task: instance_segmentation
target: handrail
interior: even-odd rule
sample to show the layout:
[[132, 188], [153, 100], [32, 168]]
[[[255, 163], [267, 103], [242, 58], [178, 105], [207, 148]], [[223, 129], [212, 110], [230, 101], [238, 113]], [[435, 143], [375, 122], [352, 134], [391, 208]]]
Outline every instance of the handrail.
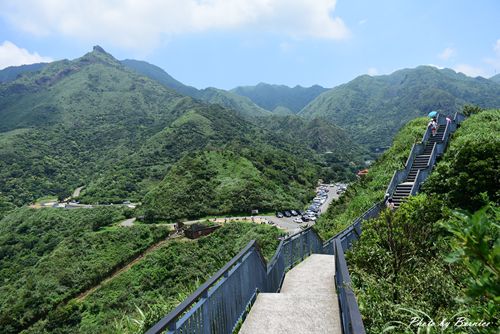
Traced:
[[418, 188], [419, 179], [421, 172], [420, 168], [418, 171], [417, 169], [417, 173], [415, 177], [415, 180], [410, 190], [410, 194], [411, 196], [415, 195]]
[[146, 334], [153, 334], [158, 333], [164, 330], [174, 321], [179, 317], [198, 300], [220, 279], [250, 251], [255, 247], [257, 241], [252, 240], [242, 250], [217, 272], [213, 275], [194, 292], [184, 300], [184, 301], [147, 331]]
[[413, 144], [411, 149], [410, 152], [410, 153], [405, 163], [405, 169], [408, 165], [409, 167], [410, 161], [411, 159], [414, 154], [415, 149], [416, 145], [417, 144]]
[[337, 270], [335, 278], [339, 300], [339, 307], [341, 315], [341, 323], [344, 334], [352, 333], [357, 334], [364, 334], [365, 331], [360, 311], [353, 291], [351, 287], [351, 281], [347, 265], [345, 258], [342, 244], [340, 239], [338, 237], [335, 241], [335, 262]]

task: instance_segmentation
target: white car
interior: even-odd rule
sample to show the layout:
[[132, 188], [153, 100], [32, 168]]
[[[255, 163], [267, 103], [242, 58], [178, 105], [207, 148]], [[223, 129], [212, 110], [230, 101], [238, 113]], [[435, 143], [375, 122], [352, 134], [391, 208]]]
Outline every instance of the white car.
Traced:
[[298, 223], [302, 223], [303, 222], [301, 218], [295, 218], [294, 217], [293, 222]]

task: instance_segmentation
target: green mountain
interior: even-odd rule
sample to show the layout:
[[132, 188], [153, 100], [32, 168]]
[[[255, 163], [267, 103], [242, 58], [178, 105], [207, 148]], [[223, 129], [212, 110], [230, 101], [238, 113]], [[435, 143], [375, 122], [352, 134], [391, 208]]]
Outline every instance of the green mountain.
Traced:
[[196, 88], [189, 86], [185, 85], [181, 82], [175, 79], [169, 74], [159, 67], [144, 61], [131, 59], [126, 59], [121, 61], [120, 61], [124, 66], [137, 72], [149, 78], [157, 81], [166, 87], [170, 88], [174, 90], [180, 94], [195, 97], [198, 92]]
[[[100, 47], [95, 47], [93, 51], [75, 60], [64, 60], [49, 64], [40, 71], [25, 75], [14, 81], [0, 85], [0, 208], [9, 208], [10, 204], [21, 205], [47, 195], [55, 195], [61, 198], [67, 197], [76, 186], [86, 185], [81, 194], [81, 201], [107, 203], [128, 200], [141, 201], [153, 198], [150, 192], [169, 199], [168, 204], [150, 200], [143, 201], [148, 218], [176, 219], [184, 215], [191, 217], [208, 213], [246, 211], [255, 208], [271, 210], [285, 206], [298, 206], [307, 201], [318, 177], [328, 174], [328, 163], [306, 145], [257, 126], [243, 119], [235, 112], [215, 104], [209, 104], [181, 95], [157, 82], [128, 69]], [[213, 195], [203, 200], [203, 209], [196, 208], [196, 203], [185, 202], [182, 196], [202, 181], [207, 183]], [[254, 188], [260, 191], [242, 201], [236, 196], [224, 198], [224, 191], [234, 194]], [[229, 187], [225, 165], [241, 172], [240, 178]], [[205, 158], [217, 162], [196, 170], [200, 165], [193, 162]], [[165, 185], [176, 186], [178, 177], [179, 186], [174, 195]], [[193, 178], [192, 175], [202, 175], [203, 179]]]
[[156, 66], [143, 61], [131, 60], [124, 60], [120, 62], [128, 68], [133, 70], [138, 73], [158, 82], [168, 88], [172, 89], [181, 94], [195, 98], [211, 104], [218, 104], [226, 108], [234, 110], [240, 115], [247, 118], [266, 115], [268, 112], [259, 107], [249, 99], [225, 90], [214, 88], [208, 88], [201, 90], [183, 84], [172, 77], [162, 69]]
[[248, 98], [231, 92], [220, 89], [210, 87], [202, 90], [199, 90], [195, 97], [205, 102], [212, 104], [217, 104], [235, 111], [243, 117], [251, 119], [255, 117], [270, 115], [270, 112], [258, 106]]
[[497, 83], [500, 83], [500, 74], [498, 74], [490, 78], [488, 79]]
[[12, 81], [18, 78], [18, 76], [22, 75], [24, 73], [35, 72], [40, 70], [46, 66], [47, 66], [47, 63], [37, 63], [33, 64], [17, 66], [11, 66], [4, 69], [0, 70], [0, 83], [3, 83]]
[[438, 110], [445, 113], [451, 113], [456, 111], [466, 104], [473, 104], [485, 108], [500, 107], [500, 86], [490, 80], [482, 78], [471, 78], [448, 69], [440, 70], [436, 68], [427, 66], [421, 66], [414, 69], [406, 69], [397, 71], [390, 75], [374, 76], [363, 75], [347, 83], [334, 88], [320, 95], [302, 110], [299, 115], [308, 118], [325, 117], [349, 132], [356, 141], [372, 148], [387, 147], [391, 142], [394, 133], [404, 124], [414, 118], [425, 115], [432, 110]]
[[284, 85], [273, 85], [264, 83], [260, 83], [255, 86], [242, 86], [234, 88], [231, 91], [242, 96], [245, 96], [251, 99], [257, 105], [267, 110], [275, 112], [285, 113], [287, 109], [290, 113], [297, 113], [316, 97], [329, 89], [316, 85], [309, 87], [302, 87], [298, 85], [292, 88]]

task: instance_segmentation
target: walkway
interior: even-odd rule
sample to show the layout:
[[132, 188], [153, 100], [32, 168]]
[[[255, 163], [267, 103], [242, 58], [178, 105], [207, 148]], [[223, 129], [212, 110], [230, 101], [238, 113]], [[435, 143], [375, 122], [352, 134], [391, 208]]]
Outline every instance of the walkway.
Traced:
[[309, 333], [314, 334], [341, 333], [341, 327], [338, 300], [335, 288], [335, 264], [333, 255], [313, 254], [287, 273], [280, 293], [259, 293], [255, 302], [239, 333], [248, 334]]

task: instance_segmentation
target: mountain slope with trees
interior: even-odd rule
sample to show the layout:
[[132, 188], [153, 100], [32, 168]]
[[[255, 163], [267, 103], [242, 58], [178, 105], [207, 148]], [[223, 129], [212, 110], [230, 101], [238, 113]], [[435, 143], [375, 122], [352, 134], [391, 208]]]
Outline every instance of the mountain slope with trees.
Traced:
[[264, 83], [260, 83], [255, 86], [242, 86], [232, 89], [231, 92], [250, 98], [254, 103], [261, 107], [274, 113], [285, 113], [287, 111], [292, 114], [296, 114], [315, 98], [322, 93], [329, 89], [316, 85], [309, 87], [303, 87], [298, 85], [292, 88], [284, 85], [273, 85]]
[[389, 146], [394, 133], [406, 122], [417, 117], [426, 115], [433, 110], [451, 114], [459, 110], [466, 104], [473, 104], [485, 108], [494, 108], [500, 106], [500, 86], [490, 80], [479, 77], [472, 78], [448, 69], [441, 70], [433, 67], [421, 66], [414, 69], [406, 69], [397, 71], [389, 75], [373, 76], [363, 75], [347, 83], [334, 88], [320, 95], [302, 110], [299, 115], [307, 118], [324, 117], [328, 119], [349, 132], [357, 142], [375, 149]]

